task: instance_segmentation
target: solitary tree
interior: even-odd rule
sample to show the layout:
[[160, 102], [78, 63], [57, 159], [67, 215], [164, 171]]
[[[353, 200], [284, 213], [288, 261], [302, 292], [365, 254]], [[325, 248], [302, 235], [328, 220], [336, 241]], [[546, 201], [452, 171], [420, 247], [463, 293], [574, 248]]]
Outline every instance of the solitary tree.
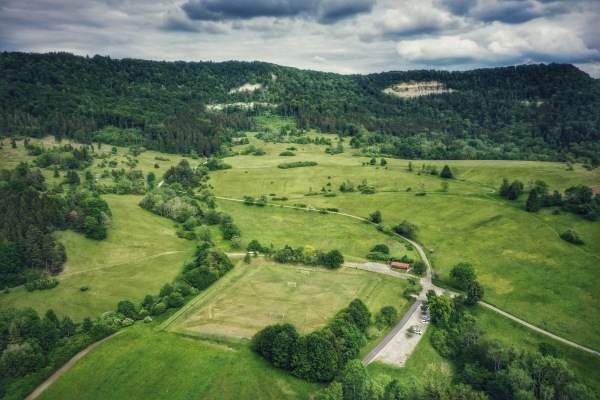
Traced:
[[417, 260], [419, 261], [415, 261], [412, 265], [413, 271], [419, 275], [421, 275], [425, 272], [427, 268], [426, 263], [421, 260]]
[[370, 214], [369, 218], [370, 222], [377, 224], [381, 223], [382, 219], [381, 213], [380, 211], [376, 211], [371, 214]]
[[441, 177], [444, 178], [448, 179], [452, 179], [454, 178], [452, 173], [448, 165], [444, 165], [444, 166], [440, 174]]
[[408, 166], [408, 171], [411, 172], [413, 171], [413, 167], [412, 162], [409, 161]]
[[333, 269], [338, 268], [343, 265], [344, 261], [344, 258], [341, 252], [337, 250], [333, 250], [326, 254], [325, 259], [325, 265], [330, 268]]
[[455, 280], [459, 287], [464, 290], [468, 287], [471, 282], [475, 281], [476, 277], [474, 267], [471, 263], [467, 262], [462, 262], [455, 265], [452, 269], [450, 273], [450, 277]]
[[479, 282], [475, 280], [470, 283], [468, 287], [466, 304], [472, 306], [476, 305], [478, 301], [482, 299], [484, 295], [484, 289]]
[[540, 210], [541, 206], [541, 201], [538, 195], [536, 188], [532, 188], [530, 192], [525, 207], [527, 211], [532, 212], [536, 212]]
[[387, 160], [386, 160], [383, 158], [381, 158], [380, 163], [381, 166], [386, 166], [387, 164]]

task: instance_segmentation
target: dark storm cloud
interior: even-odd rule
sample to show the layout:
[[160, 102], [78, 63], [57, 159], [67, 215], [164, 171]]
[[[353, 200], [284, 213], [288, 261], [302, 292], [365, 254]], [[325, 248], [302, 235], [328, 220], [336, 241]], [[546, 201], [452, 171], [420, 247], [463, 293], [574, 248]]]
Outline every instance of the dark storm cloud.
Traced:
[[[496, 21], [511, 24], [517, 24], [526, 22], [537, 18], [569, 13], [569, 6], [562, 1], [548, 0], [544, 1], [534, 0], [440, 0], [439, 4], [446, 9], [456, 15], [467, 17], [483, 22], [492, 22]], [[577, 3], [577, 0], [573, 0], [573, 4]]]
[[362, 0], [348, 1], [341, 0], [337, 1], [323, 1], [319, 2], [319, 6], [317, 9], [317, 17], [318, 21], [324, 24], [330, 24], [338, 21], [358, 14], [367, 13], [371, 11], [374, 5], [375, 1], [367, 0]]
[[359, 14], [371, 11], [376, 0], [309, 0], [305, 1], [291, 0], [234, 0], [230, 1], [216, 0], [191, 0], [181, 6], [182, 9], [191, 20], [209, 21], [246, 20], [261, 17], [287, 18], [302, 17], [314, 19], [323, 24], [329, 24]]

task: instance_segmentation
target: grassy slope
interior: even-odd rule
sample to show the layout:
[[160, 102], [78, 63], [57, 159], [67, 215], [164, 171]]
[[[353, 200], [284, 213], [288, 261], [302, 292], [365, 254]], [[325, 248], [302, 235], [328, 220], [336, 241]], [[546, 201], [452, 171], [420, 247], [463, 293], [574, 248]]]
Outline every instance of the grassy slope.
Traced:
[[201, 398], [206, 399], [271, 399], [276, 398], [307, 399], [322, 386], [302, 381], [272, 367], [245, 346], [232, 347], [204, 342], [164, 332], [154, 333], [145, 325], [136, 325], [94, 350], [77, 364], [43, 394], [39, 399], [113, 399], [117, 398], [138, 399], [160, 398], [179, 399]]
[[[595, 266], [600, 262], [600, 225], [570, 214], [552, 215], [548, 208], [534, 215], [523, 211], [524, 196], [517, 202], [505, 202], [492, 193], [504, 176], [524, 181], [544, 179], [553, 190], [579, 184], [597, 185], [600, 181], [599, 171], [587, 171], [579, 166], [568, 172], [562, 164], [534, 162], [453, 161], [448, 163], [457, 170], [459, 178], [470, 181], [450, 181], [450, 191], [446, 193], [437, 192], [442, 181], [439, 177], [409, 173], [406, 169], [407, 161], [389, 159], [387, 169], [361, 165], [369, 159], [344, 154], [331, 156], [324, 153], [324, 146], [285, 144], [266, 144], [251, 138], [251, 143], [266, 150], [266, 156], [239, 156], [227, 159], [235, 168], [214, 173], [212, 180], [217, 195], [237, 197], [275, 194], [290, 197], [284, 204], [306, 203], [316, 207], [337, 207], [343, 212], [365, 216], [377, 209], [382, 212], [385, 225], [408, 219], [420, 227], [418, 240], [427, 248], [436, 249], [435, 268], [442, 280], [447, 280], [451, 267], [459, 261], [468, 260], [475, 264], [479, 277], [486, 289], [486, 300], [545, 329], [592, 347], [600, 348], [600, 316], [597, 312], [600, 289]], [[307, 213], [301, 226], [287, 220], [289, 211], [271, 209], [249, 210], [237, 205], [221, 202], [223, 208], [232, 214], [248, 239], [272, 237], [283, 242], [306, 242], [311, 235], [324, 233], [326, 240], [336, 240], [335, 236], [356, 230], [351, 219], [342, 229], [333, 229], [329, 219], [334, 217]], [[324, 187], [336, 191], [347, 178], [358, 184], [365, 178], [380, 191], [376, 195], [340, 194], [332, 198], [318, 196], [304, 197], [311, 187], [315, 192]], [[279, 152], [292, 145], [299, 149], [293, 160], [311, 160], [319, 162], [317, 167], [283, 170], [275, 167], [285, 157], [278, 157]], [[586, 244], [580, 248], [566, 243], [557, 236], [567, 229], [574, 229], [584, 237]], [[365, 239], [350, 242], [342, 251], [349, 255], [359, 257], [369, 245]], [[416, 190], [420, 183], [424, 183], [427, 196], [417, 197], [406, 189]], [[441, 168], [444, 162], [425, 162]], [[266, 220], [275, 229], [264, 230]], [[422, 164], [414, 162], [416, 170]]]
[[[42, 314], [50, 307], [59, 315], [68, 315], [78, 321], [87, 316], [95, 317], [106, 311], [116, 309], [117, 301], [129, 299], [138, 305], [146, 294], [156, 294], [165, 283], [170, 282], [179, 273], [185, 260], [193, 254], [195, 243], [176, 238], [171, 221], [157, 216], [138, 207], [139, 196], [127, 196], [105, 195], [113, 215], [107, 239], [100, 241], [88, 240], [82, 235], [68, 231], [59, 233], [58, 237], [66, 245], [68, 258], [63, 272], [58, 277], [60, 284], [52, 290], [28, 292], [22, 287], [14, 288], [9, 295], [4, 294], [0, 295], [0, 306], [5, 307], [32, 307]], [[84, 285], [89, 286], [89, 290], [83, 293], [78, 289]], [[176, 252], [172, 254], [162, 253]]]

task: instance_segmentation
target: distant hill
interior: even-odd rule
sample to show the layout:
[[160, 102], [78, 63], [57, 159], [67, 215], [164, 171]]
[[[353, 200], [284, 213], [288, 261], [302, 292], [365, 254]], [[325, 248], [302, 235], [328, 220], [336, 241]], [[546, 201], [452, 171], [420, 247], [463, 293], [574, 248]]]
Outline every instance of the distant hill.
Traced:
[[[121, 145], [137, 145], [168, 152], [187, 153], [192, 150], [204, 155], [224, 153], [236, 131], [254, 128], [253, 115], [272, 113], [295, 118], [300, 129], [310, 128], [347, 136], [352, 146], [366, 154], [380, 154], [408, 158], [437, 159], [493, 159], [580, 160], [597, 164], [600, 151], [600, 83], [571, 65], [559, 64], [517, 66], [459, 72], [437, 71], [397, 71], [365, 75], [346, 75], [302, 70], [259, 62], [160, 62], [95, 56], [90, 58], [64, 53], [34, 54], [0, 53], [0, 136], [37, 136], [52, 134], [85, 142], [101, 141]], [[423, 95], [402, 97], [384, 92], [391, 87], [402, 88], [413, 87]]]

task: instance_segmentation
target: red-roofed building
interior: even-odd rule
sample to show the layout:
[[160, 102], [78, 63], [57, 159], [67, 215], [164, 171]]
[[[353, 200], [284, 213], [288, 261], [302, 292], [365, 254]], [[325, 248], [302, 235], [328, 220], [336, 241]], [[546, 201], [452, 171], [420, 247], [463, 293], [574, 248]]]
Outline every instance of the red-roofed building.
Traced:
[[394, 269], [399, 269], [404, 271], [408, 271], [410, 267], [410, 264], [397, 262], [390, 262], [390, 267]]

